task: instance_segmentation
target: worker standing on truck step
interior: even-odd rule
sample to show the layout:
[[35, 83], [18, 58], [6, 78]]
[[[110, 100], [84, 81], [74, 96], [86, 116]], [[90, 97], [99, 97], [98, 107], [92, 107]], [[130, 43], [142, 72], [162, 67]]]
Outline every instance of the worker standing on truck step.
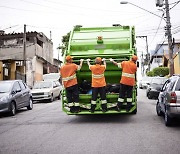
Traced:
[[60, 68], [60, 72], [62, 79], [63, 84], [66, 90], [66, 95], [69, 107], [70, 107], [70, 112], [78, 112], [80, 111], [79, 98], [79, 93], [77, 80], [76, 75], [76, 71], [80, 70], [82, 66], [83, 62], [83, 59], [80, 59], [80, 65], [75, 65], [77, 64], [73, 63], [73, 56], [72, 58], [69, 54], [67, 57], [66, 55], [66, 63]]
[[126, 98], [127, 102], [126, 111], [129, 112], [131, 108], [132, 104], [132, 97], [133, 87], [135, 84], [135, 74], [137, 70], [136, 62], [138, 58], [137, 56], [133, 55], [130, 61], [124, 61], [120, 63], [115, 62], [111, 57], [110, 61], [112, 62], [120, 68], [122, 68], [122, 74], [120, 82], [120, 88], [118, 101], [117, 106], [117, 110], [120, 111], [122, 107], [125, 97], [126, 96], [128, 97]]
[[[95, 65], [91, 65], [90, 63], [90, 59], [87, 59], [87, 63], [89, 67], [89, 68], [92, 72], [92, 92], [91, 109], [92, 114], [95, 110], [96, 106], [96, 102], [98, 94], [100, 94], [101, 102], [102, 111], [105, 112], [107, 111], [107, 105], [106, 96], [106, 92], [105, 88], [106, 84], [104, 73], [104, 72], [106, 69], [106, 63], [104, 58], [102, 59], [99, 57], [98, 56], [95, 60]], [[103, 60], [103, 64], [102, 66], [102, 62]]]

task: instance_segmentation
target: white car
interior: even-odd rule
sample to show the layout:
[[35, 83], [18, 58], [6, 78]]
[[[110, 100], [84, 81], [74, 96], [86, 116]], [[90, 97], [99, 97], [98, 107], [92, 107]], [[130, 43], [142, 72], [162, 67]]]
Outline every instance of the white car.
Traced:
[[57, 79], [58, 79], [57, 77], [53, 78], [51, 77], [55, 75], [56, 74], [48, 74], [43, 76], [44, 80], [45, 81], [39, 81], [35, 82], [35, 83], [31, 91], [33, 100], [34, 101], [49, 100], [51, 102], [56, 98], [60, 99], [61, 97], [61, 93], [62, 87], [60, 83]]

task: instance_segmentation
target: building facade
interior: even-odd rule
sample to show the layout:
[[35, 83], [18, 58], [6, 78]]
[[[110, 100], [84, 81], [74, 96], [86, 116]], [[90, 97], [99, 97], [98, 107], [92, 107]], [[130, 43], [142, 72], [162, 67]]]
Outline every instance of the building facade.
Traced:
[[23, 33], [21, 33], [5, 34], [4, 32], [0, 31], [0, 80], [20, 79], [25, 80], [28, 86], [33, 86], [34, 82], [43, 79], [43, 74], [54, 72], [54, 73], [58, 71], [58, 66], [53, 65], [53, 44], [51, 40], [46, 37], [43, 33], [33, 32], [27, 32], [26, 35], [26, 50], [24, 50], [24, 46]]

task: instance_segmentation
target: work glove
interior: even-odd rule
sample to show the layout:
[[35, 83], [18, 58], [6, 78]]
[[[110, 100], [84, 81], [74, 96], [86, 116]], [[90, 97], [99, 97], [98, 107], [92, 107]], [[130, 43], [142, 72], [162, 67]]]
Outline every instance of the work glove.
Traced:
[[109, 59], [112, 63], [113, 59], [112, 58]]
[[102, 61], [105, 61], [107, 59], [103, 58]]
[[83, 62], [84, 60], [85, 59], [80, 59], [80, 62]]
[[87, 62], [91, 61], [89, 60], [91, 59], [87, 59]]

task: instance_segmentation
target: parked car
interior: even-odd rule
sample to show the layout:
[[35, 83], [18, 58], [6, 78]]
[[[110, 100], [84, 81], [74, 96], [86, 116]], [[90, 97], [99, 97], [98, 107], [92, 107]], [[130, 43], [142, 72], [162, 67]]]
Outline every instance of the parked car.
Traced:
[[27, 107], [28, 110], [32, 110], [33, 106], [32, 97], [32, 95], [29, 88], [27, 86], [22, 80], [7, 80], [5, 81], [0, 81], [0, 112], [9, 112], [12, 116], [15, 115], [17, 110], [23, 107]]
[[172, 118], [176, 117], [180, 117], [180, 75], [174, 75], [168, 79], [164, 84], [160, 92], [157, 103], [156, 107], [157, 115], [160, 116], [164, 114], [165, 124], [167, 126], [171, 125], [172, 119]]
[[143, 77], [139, 82], [139, 88], [142, 89], [146, 89], [150, 83], [152, 78], [153, 77]]
[[61, 97], [61, 93], [62, 87], [59, 82], [60, 81], [52, 81], [48, 80], [50, 81], [41, 81], [35, 82], [34, 86], [31, 91], [32, 92], [32, 96], [33, 100], [34, 101], [49, 100], [51, 102], [56, 98], [60, 99]]
[[167, 79], [166, 77], [152, 77], [151, 81], [148, 86], [146, 91], [146, 95], [148, 98], [149, 99], [158, 99], [159, 94], [161, 89], [163, 85]]

